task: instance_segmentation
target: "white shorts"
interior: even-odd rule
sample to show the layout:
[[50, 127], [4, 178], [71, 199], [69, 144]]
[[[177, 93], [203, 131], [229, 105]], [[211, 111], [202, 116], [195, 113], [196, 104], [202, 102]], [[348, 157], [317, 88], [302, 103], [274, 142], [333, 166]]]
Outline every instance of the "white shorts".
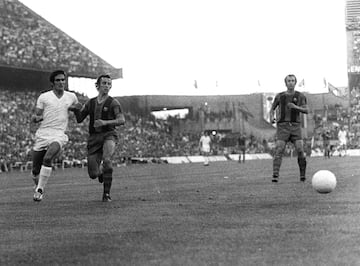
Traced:
[[346, 144], [346, 139], [344, 140], [345, 139], [340, 139], [339, 142], [340, 147], [341, 146], [345, 146], [347, 143]]
[[46, 150], [49, 146], [50, 144], [54, 142], [58, 142], [61, 149], [68, 141], [68, 137], [64, 132], [60, 131], [37, 131], [35, 135], [35, 143], [33, 149], [35, 151], [39, 151]]
[[210, 147], [208, 146], [204, 146], [206, 147], [202, 147], [201, 150], [202, 153], [210, 153]]

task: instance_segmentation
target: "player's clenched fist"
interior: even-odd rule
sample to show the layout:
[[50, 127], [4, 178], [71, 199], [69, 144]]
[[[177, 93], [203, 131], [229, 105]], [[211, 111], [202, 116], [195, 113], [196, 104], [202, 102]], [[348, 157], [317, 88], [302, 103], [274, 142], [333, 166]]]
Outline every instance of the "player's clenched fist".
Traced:
[[77, 111], [81, 110], [83, 106], [82, 104], [78, 102], [78, 103], [72, 105], [67, 109], [70, 111]]
[[43, 116], [41, 115], [33, 115], [31, 118], [31, 122], [35, 123], [39, 123], [39, 122], [43, 121]]

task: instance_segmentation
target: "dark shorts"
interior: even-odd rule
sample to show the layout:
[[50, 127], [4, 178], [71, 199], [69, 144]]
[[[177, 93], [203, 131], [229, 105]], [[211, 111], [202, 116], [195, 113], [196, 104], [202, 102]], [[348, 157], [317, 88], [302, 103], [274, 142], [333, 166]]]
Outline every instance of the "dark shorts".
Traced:
[[116, 142], [118, 141], [118, 134], [117, 136], [116, 132], [110, 131], [108, 132], [94, 133], [89, 136], [87, 146], [88, 151], [88, 155], [91, 155], [97, 153], [102, 153], [103, 146], [105, 141], [108, 140], [112, 140]]
[[302, 140], [302, 136], [301, 123], [300, 123], [281, 122], [277, 124], [277, 138], [278, 140], [282, 140], [286, 142], [290, 141], [294, 143], [297, 140]]
[[326, 147], [330, 145], [330, 140], [323, 140], [323, 146], [327, 146]]

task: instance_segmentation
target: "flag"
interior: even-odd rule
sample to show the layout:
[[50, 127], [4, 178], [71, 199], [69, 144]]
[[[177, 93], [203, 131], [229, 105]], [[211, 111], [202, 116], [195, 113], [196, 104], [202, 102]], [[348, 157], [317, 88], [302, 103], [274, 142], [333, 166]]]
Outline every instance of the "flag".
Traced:
[[259, 79], [258, 82], [258, 86], [261, 87], [261, 84]]
[[324, 88], [327, 88], [327, 82], [326, 78], [323, 79], [324, 83]]
[[302, 79], [299, 84], [299, 87], [305, 87], [305, 81], [306, 80]]
[[334, 96], [342, 98], [347, 98], [348, 96], [348, 89], [349, 88], [345, 87], [338, 88], [331, 84], [332, 83], [327, 82], [328, 91], [334, 95]]
[[194, 80], [194, 86], [197, 90], [198, 87], [197, 82], [197, 80]]

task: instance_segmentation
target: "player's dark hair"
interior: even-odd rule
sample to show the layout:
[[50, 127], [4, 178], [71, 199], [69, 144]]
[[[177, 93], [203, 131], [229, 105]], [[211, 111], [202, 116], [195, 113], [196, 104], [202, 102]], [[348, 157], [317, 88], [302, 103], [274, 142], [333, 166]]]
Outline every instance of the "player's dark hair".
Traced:
[[102, 74], [104, 75], [100, 75], [97, 79], [96, 83], [95, 83], [98, 87], [102, 78], [107, 78], [111, 79], [110, 75], [106, 74]]
[[66, 78], [66, 74], [65, 71], [61, 70], [55, 70], [57, 71], [53, 71], [50, 75], [50, 78], [49, 79], [51, 83], [54, 83], [55, 77], [58, 75], [63, 74]]
[[286, 85], [286, 81], [288, 77], [294, 77], [295, 79], [295, 85], [297, 83], [297, 79], [295, 75], [293, 74], [289, 74], [285, 77], [284, 81]]

